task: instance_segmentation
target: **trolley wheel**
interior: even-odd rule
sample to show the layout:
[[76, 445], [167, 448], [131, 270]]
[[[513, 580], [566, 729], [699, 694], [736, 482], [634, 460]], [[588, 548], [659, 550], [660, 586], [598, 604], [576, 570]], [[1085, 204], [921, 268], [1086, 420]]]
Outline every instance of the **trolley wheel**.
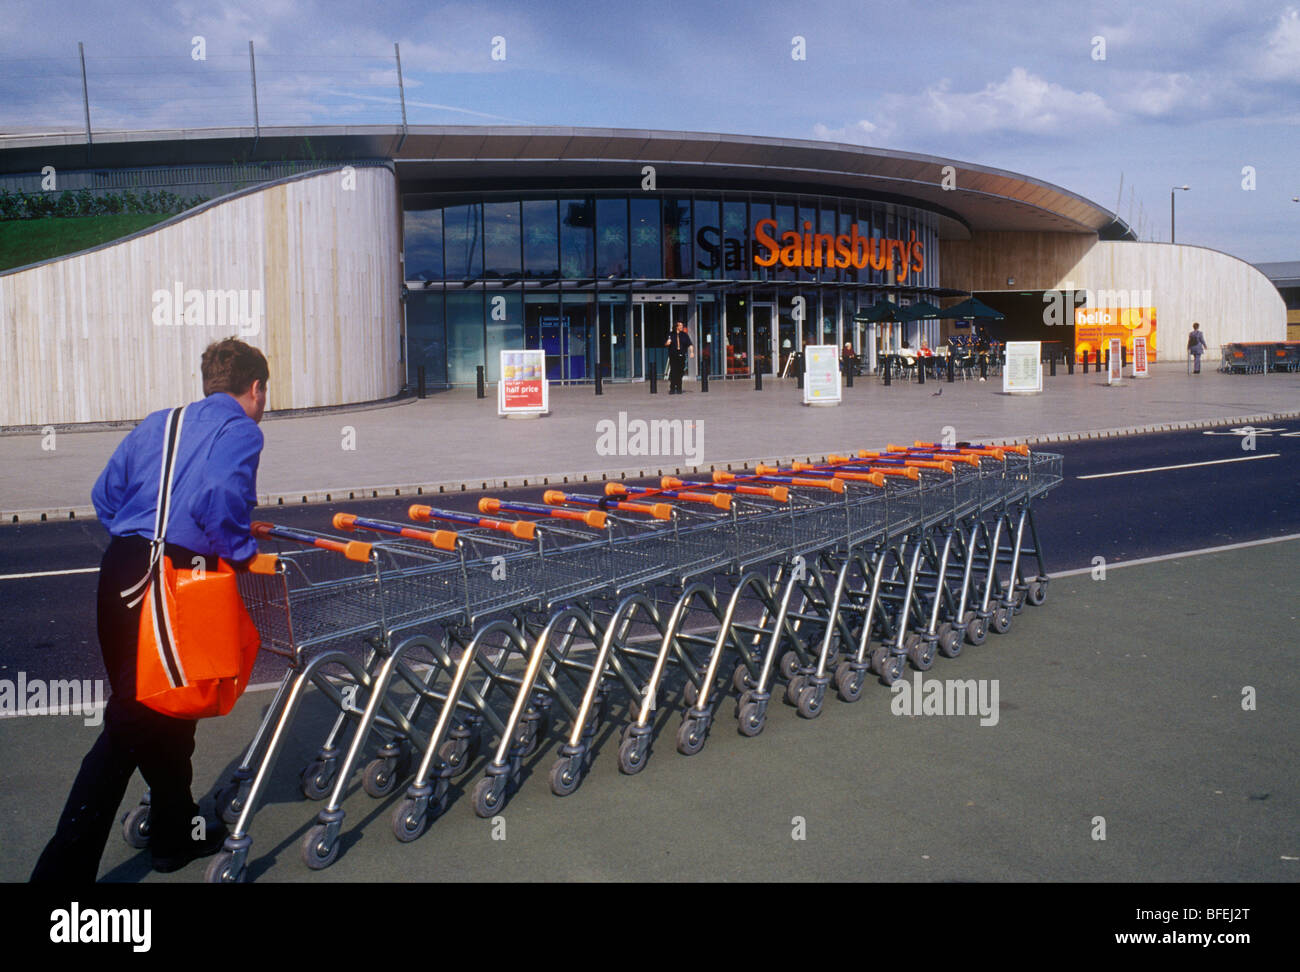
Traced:
[[951, 624], [945, 623], [940, 629], [938, 643], [938, 650], [945, 658], [956, 658], [962, 653], [962, 632], [954, 628]]
[[427, 829], [430, 822], [430, 815], [426, 813], [417, 813], [417, 805], [415, 801], [408, 798], [399, 803], [395, 808], [392, 818], [392, 824], [394, 836], [399, 842], [408, 843], [418, 839]]
[[[300, 782], [301, 791], [306, 798], [313, 800], [323, 800], [329, 795], [337, 765], [334, 759], [315, 759], [306, 766], [301, 773]], [[227, 823], [234, 822], [227, 819]]]
[[692, 681], [688, 680], [683, 690], [683, 700], [687, 707], [693, 707], [699, 699], [699, 687]]
[[390, 767], [387, 759], [381, 757], [373, 760], [366, 766], [363, 777], [363, 788], [367, 794], [376, 799], [381, 799], [391, 794], [397, 785], [398, 779], [397, 766]]
[[543, 739], [549, 731], [550, 727], [549, 715], [543, 712], [532, 718], [525, 718], [519, 733], [519, 742], [524, 746], [523, 756], [528, 757], [534, 754], [540, 746]]
[[988, 619], [975, 616], [966, 627], [965, 634], [966, 640], [972, 645], [977, 647], [984, 644], [987, 636], [988, 628]]
[[707, 733], [700, 720], [687, 716], [683, 720], [677, 733], [677, 748], [680, 753], [689, 756], [699, 753], [705, 744]]
[[785, 693], [785, 702], [793, 706], [798, 704], [798, 698], [806, 683], [806, 676], [795, 674], [789, 681], [786, 686]]
[[1040, 606], [1045, 602], [1047, 595], [1047, 582], [1043, 579], [1039, 579], [1029, 583], [1026, 593], [1026, 597], [1029, 604], [1035, 606]]
[[222, 850], [212, 857], [205, 871], [204, 877], [205, 883], [215, 884], [234, 883], [243, 883], [246, 879], [246, 868], [242, 867], [236, 868], [234, 852]]
[[583, 777], [583, 761], [562, 756], [556, 760], [552, 767], [549, 776], [550, 784], [553, 794], [562, 797], [572, 794], [581, 784]]
[[914, 636], [909, 636], [908, 657], [913, 667], [918, 671], [929, 671], [933, 665], [935, 653], [935, 644], [922, 638]]
[[482, 818], [490, 818], [505, 807], [506, 778], [502, 776], [497, 777], [485, 777], [476, 784], [472, 794], [472, 803], [475, 814]]
[[148, 847], [150, 843], [150, 804], [139, 804], [123, 817], [123, 837], [126, 843], [133, 848], [140, 849]]
[[740, 705], [738, 716], [738, 726], [740, 734], [750, 737], [760, 735], [765, 726], [766, 714], [762, 707], [756, 702], [751, 699]]
[[1022, 614], [1027, 597], [1027, 592], [1025, 588], [1021, 588], [1015, 591], [1015, 596], [1013, 600], [1013, 614]]
[[743, 661], [737, 661], [732, 676], [732, 685], [737, 694], [741, 694], [745, 692], [756, 688], [757, 684], [749, 672]]
[[312, 870], [321, 870], [330, 866], [337, 858], [341, 842], [337, 838], [327, 844], [328, 827], [323, 824], [317, 824], [308, 831], [302, 843], [302, 858], [305, 865]]
[[990, 625], [993, 631], [999, 634], [1004, 634], [1010, 629], [1012, 621], [1012, 608], [1003, 605], [999, 605], [991, 618]]
[[849, 661], [844, 661], [836, 668], [835, 681], [838, 695], [843, 701], [851, 703], [857, 701], [861, 696], [865, 682], [865, 672], [860, 670], [855, 671]]
[[438, 749], [438, 756], [451, 770], [453, 776], [462, 774], [472, 765], [474, 758], [470, 751], [476, 748], [474, 740], [447, 739]]
[[807, 719], [813, 719], [818, 717], [822, 711], [823, 695], [823, 690], [814, 685], [806, 685], [799, 694], [797, 701], [797, 711], [800, 716]]
[[801, 663], [798, 655], [794, 650], [789, 650], [782, 655], [779, 662], [779, 670], [783, 678], [787, 680], [792, 679], [801, 667]]
[[[634, 775], [640, 772], [645, 767], [648, 757], [648, 736], [644, 737], [625, 735], [619, 746], [618, 755], [618, 763], [620, 771], [628, 775]], [[647, 740], [646, 744], [642, 746], [642, 738]]]
[[888, 686], [893, 684], [903, 675], [904, 663], [903, 655], [890, 654], [881, 659], [879, 673], [881, 682]]

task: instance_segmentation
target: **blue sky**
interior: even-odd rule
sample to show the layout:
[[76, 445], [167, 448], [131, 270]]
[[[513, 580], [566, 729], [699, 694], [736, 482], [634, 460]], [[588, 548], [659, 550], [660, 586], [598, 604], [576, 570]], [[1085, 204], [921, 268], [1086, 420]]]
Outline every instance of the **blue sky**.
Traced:
[[[1021, 172], [1062, 186], [1119, 213], [1150, 239], [1169, 240], [1169, 187], [1188, 184], [1177, 200], [1177, 240], [1222, 249], [1251, 262], [1300, 259], [1300, 120], [1300, 0], [1216, 0], [1215, 4], [1152, 2], [819, 2], [505, 2], [359, 4], [334, 0], [260, 0], [254, 3], [106, 3], [10, 1], [0, 32], [0, 131], [78, 130], [83, 123], [77, 41], [85, 41], [93, 128], [192, 128], [252, 124], [247, 41], [255, 41], [262, 125], [399, 122], [392, 44], [400, 42], [410, 123], [604, 126], [723, 132], [847, 142], [934, 154]], [[493, 59], [493, 38], [504, 38], [504, 59]], [[194, 60], [194, 37], [203, 37], [205, 60]], [[795, 59], [796, 38], [803, 38], [804, 59]]]

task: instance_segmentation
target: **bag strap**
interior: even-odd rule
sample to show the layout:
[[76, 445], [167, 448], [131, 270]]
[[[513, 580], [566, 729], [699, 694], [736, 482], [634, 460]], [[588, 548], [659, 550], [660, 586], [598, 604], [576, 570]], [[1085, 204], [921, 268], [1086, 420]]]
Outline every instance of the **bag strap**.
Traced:
[[174, 409], [169, 413], [166, 423], [160, 464], [158, 494], [155, 515], [154, 534], [151, 541], [149, 566], [145, 574], [136, 584], [120, 593], [123, 599], [139, 592], [138, 596], [127, 604], [133, 608], [144, 596], [144, 586], [152, 579], [165, 547], [165, 537], [171, 506], [171, 497], [174, 481], [174, 469], [180, 432], [186, 406]]

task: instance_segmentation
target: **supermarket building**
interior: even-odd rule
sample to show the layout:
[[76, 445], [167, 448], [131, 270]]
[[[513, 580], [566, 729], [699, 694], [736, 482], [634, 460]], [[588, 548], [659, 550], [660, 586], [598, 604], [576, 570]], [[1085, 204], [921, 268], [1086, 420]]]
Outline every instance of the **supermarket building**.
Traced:
[[[876, 302], [949, 304], [972, 293], [1007, 316], [989, 328], [997, 338], [1041, 340], [1071, 351], [1082, 342], [1074, 322], [1124, 319], [1151, 335], [1158, 359], [1181, 359], [1186, 331], [1198, 320], [1211, 342], [1284, 340], [1286, 304], [1264, 273], [1231, 255], [1200, 246], [1137, 242], [1126, 223], [1090, 200], [1031, 177], [938, 157], [811, 141], [678, 132], [555, 128], [378, 126], [107, 133], [10, 137], [0, 144], [0, 189], [32, 193], [53, 166], [60, 191], [167, 188], [210, 201], [125, 239], [0, 274], [0, 378], [11, 391], [0, 405], [0, 427], [124, 420], [199, 394], [198, 355], [213, 338], [238, 334], [268, 352], [272, 409], [290, 409], [385, 399], [423, 380], [428, 387], [474, 385], [479, 367], [495, 382], [502, 349], [545, 348], [548, 376], [557, 381], [637, 381], [664, 370], [666, 334], [676, 321], [686, 322], [698, 351], [689, 368], [719, 379], [782, 374], [804, 344], [851, 344], [868, 359], [922, 339], [935, 346], [964, 327], [949, 320], [872, 324], [855, 319]], [[1046, 312], [1064, 298], [1066, 313]]]

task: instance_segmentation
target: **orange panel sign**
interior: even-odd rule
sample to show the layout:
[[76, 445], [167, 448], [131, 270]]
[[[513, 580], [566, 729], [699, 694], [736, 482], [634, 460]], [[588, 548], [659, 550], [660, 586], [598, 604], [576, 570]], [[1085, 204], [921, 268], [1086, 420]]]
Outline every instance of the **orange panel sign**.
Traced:
[[1085, 353], [1095, 358], [1098, 352], [1108, 349], [1110, 339], [1115, 338], [1121, 340], [1130, 357], [1135, 357], [1134, 336], [1146, 337], [1145, 361], [1156, 361], [1156, 308], [1150, 307], [1088, 308], [1075, 309], [1075, 353], [1077, 361], [1082, 361]]

